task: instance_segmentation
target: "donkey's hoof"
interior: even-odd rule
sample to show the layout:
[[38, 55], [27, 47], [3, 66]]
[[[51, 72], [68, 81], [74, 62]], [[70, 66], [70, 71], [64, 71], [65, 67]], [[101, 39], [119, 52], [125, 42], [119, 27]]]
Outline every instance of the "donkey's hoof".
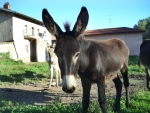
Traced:
[[56, 82], [52, 82], [51, 85], [51, 86], [55, 87], [53, 86], [56, 86]]

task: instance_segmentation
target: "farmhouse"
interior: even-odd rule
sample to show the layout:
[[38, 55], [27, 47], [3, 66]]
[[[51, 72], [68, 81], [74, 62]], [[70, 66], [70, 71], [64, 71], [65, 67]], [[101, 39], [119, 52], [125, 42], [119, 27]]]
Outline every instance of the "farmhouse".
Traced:
[[140, 50], [140, 46], [143, 40], [142, 39], [142, 33], [146, 31], [138, 29], [137, 29], [125, 27], [121, 27], [117, 28], [112, 28], [102, 29], [92, 30], [88, 30], [84, 32], [86, 38], [88, 39], [103, 40], [109, 39], [112, 38], [119, 38], [123, 40], [124, 40], [125, 44], [126, 43], [130, 50], [130, 55], [139, 55]]
[[43, 22], [40, 21], [28, 16], [9, 9], [4, 8], [0, 8], [0, 53], [6, 52], [10, 52], [10, 57], [16, 60], [21, 60], [24, 62], [46, 62], [45, 49], [47, 43], [51, 44], [51, 35], [43, 25]]

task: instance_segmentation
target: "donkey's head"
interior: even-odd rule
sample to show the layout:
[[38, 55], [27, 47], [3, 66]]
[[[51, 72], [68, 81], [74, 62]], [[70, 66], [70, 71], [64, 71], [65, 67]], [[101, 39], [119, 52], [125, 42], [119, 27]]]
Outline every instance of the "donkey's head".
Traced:
[[88, 13], [87, 9], [84, 7], [82, 7], [79, 15], [72, 31], [70, 31], [68, 24], [65, 24], [66, 33], [65, 31], [64, 33], [61, 29], [55, 22], [46, 9], [43, 9], [42, 16], [44, 24], [48, 30], [51, 34], [55, 35], [57, 41], [55, 49], [55, 52], [58, 57], [59, 66], [61, 70], [61, 76], [63, 80], [62, 87], [63, 91], [64, 91], [67, 93], [73, 93], [76, 87], [75, 75], [77, 74], [79, 66], [80, 46], [80, 45], [77, 39], [78, 36], [83, 33], [86, 28], [88, 21], [89, 16]]

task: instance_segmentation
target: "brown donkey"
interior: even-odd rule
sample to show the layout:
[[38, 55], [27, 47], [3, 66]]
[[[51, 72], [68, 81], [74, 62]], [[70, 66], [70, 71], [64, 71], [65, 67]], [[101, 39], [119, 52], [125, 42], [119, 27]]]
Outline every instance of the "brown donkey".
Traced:
[[125, 43], [122, 40], [118, 39], [112, 39], [105, 41], [86, 40], [82, 34], [86, 28], [86, 27], [88, 23], [89, 15], [87, 9], [84, 7], [82, 7], [80, 13], [74, 26], [72, 31], [70, 31], [70, 27], [66, 22], [65, 26], [66, 32], [63, 32], [61, 29], [53, 19], [50, 15], [46, 9], [43, 9], [42, 16], [44, 24], [48, 30], [51, 34], [55, 35], [57, 41], [56, 45], [55, 52], [58, 57], [59, 66], [61, 70], [62, 84], [62, 90], [67, 93], [72, 93], [75, 91], [76, 87], [76, 82], [75, 77], [77, 74], [80, 76], [82, 84], [83, 89], [82, 108], [82, 113], [87, 113], [89, 104], [90, 92], [92, 83], [96, 83], [98, 87], [98, 100], [103, 113], [107, 113], [107, 107], [105, 91], [105, 82], [112, 79], [115, 84], [117, 94], [116, 95], [116, 99], [114, 107], [114, 111], [119, 111], [120, 107], [120, 100], [122, 88], [122, 83], [118, 75], [117, 74], [118, 71], [121, 71], [123, 77], [125, 89], [126, 91], [126, 107], [129, 107], [129, 95], [128, 88], [129, 84], [128, 75], [128, 64], [129, 50]]
[[150, 83], [150, 76], [149, 78], [150, 74], [150, 40], [148, 39], [144, 41], [143, 41], [140, 47], [140, 48], [139, 63], [138, 61], [140, 67], [140, 63], [142, 63], [142, 64], [145, 68], [147, 76], [147, 89], [150, 90], [149, 81]]

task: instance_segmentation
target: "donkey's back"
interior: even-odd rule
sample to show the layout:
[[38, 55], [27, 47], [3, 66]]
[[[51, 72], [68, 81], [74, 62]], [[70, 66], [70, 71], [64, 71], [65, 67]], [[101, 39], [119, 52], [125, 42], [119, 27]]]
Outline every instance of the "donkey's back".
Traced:
[[111, 38], [113, 39], [106, 40], [95, 42], [96, 44], [97, 42], [100, 47], [97, 47], [100, 54], [100, 57], [102, 60], [101, 59], [102, 63], [104, 68], [105, 66], [105, 70], [104, 71], [106, 76], [114, 73], [118, 73], [116, 72], [120, 70], [125, 71], [127, 69], [128, 65], [129, 50], [127, 46], [124, 42], [124, 41], [121, 40], [116, 38]]
[[[105, 67], [106, 78], [105, 81], [107, 82], [115, 77], [115, 75], [119, 72], [117, 71], [122, 71], [120, 72], [125, 73], [126, 70], [127, 72], [128, 64], [129, 50], [127, 46], [124, 42], [124, 41], [121, 40], [116, 38], [112, 38], [114, 39], [111, 39], [101, 42], [102, 43], [106, 46], [104, 46], [105, 48], [104, 50], [106, 51], [107, 55], [102, 57], [107, 60], [104, 62], [103, 63]], [[129, 75], [125, 75], [123, 76], [127, 76]]]

